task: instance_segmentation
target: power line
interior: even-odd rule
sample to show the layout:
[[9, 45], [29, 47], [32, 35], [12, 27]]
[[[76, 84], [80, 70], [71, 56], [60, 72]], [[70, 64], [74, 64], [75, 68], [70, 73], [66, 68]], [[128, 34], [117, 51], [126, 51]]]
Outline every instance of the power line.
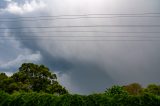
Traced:
[[125, 34], [132, 33], [139, 33], [141, 34], [146, 33], [150, 33], [148, 34], [153, 33], [160, 33], [160, 32], [155, 31], [153, 32], [154, 31], [150, 32], [148, 31], [144, 31], [138, 32], [132, 31], [128, 32], [130, 31], [126, 32], [127, 31], [123, 32], [125, 31], [121, 32], [123, 31], [83, 31], [79, 30], [77, 31], [73, 30], [75, 31], [71, 30], [73, 31], [69, 30], [71, 31], [31, 31], [33, 32], [27, 31], [23, 31], [17, 32], [19, 31], [9, 32], [0, 32], [1, 33], [34, 33], [32, 34], [39, 33], [59, 33], [57, 32], [64, 33], [72, 33], [70, 32], [77, 33], [125, 33], [123, 34], [127, 33]]
[[1, 22], [13, 22], [26, 21], [36, 22], [37, 21], [50, 21], [53, 20], [51, 21], [58, 20], [63, 20], [61, 19], [65, 20], [68, 19], [66, 20], [71, 19], [77, 19], [90, 18], [90, 19], [93, 18], [102, 18], [100, 19], [105, 18], [122, 18], [126, 17], [135, 18], [139, 17], [140, 18], [160, 18], [160, 16], [113, 16], [111, 17], [77, 17], [63, 18], [49, 18], [45, 19], [47, 18], [43, 19], [39, 18], [35, 19], [31, 19], [27, 20], [29, 19], [25, 20], [16, 20], [18, 19], [14, 20], [4, 20], [0, 21]]
[[[37, 39], [45, 40], [60, 41], [160, 41], [160, 36], [20, 36], [14, 37], [16, 36], [10, 37], [12, 36], [8, 36], [2, 37], [1, 35], [0, 40], [28, 40], [26, 41], [31, 40], [39, 40]], [[97, 38], [102, 38], [100, 39], [94, 39], [94, 37]], [[50, 37], [52, 37], [55, 39], [50, 39]], [[86, 38], [84, 39], [78, 39], [80, 38]], [[116, 39], [118, 38], [124, 38], [122, 39]], [[106, 39], [101, 39], [103, 38], [108, 38]], [[56, 39], [59, 38], [61, 39]], [[93, 39], [90, 39], [91, 38]], [[128, 39], [129, 38], [131, 39]]]
[[73, 25], [75, 26], [49, 26], [35, 27], [34, 26], [30, 27], [15, 27], [3, 28], [1, 27], [0, 29], [32, 29], [30, 28], [35, 29], [46, 29], [59, 28], [77, 28], [90, 27], [160, 27], [160, 25], [91, 25], [83, 26], [85, 25], [81, 26], [77, 26]]
[[[29, 36], [16, 36], [20, 38], [18, 39], [26, 39], [30, 38], [29, 39], [36, 38], [40, 39], [39, 38], [41, 39], [50, 38], [146, 38], [144, 39], [149, 38], [160, 38], [160, 36], [145, 36], [147, 35], [139, 36], [113, 36], [99, 35], [100, 36], [93, 35], [95, 36], [92, 35], [88, 36], [90, 35], [85, 36], [83, 35], [77, 36], [73, 35], [69, 35], [65, 36], [67, 35], [63, 36], [62, 35], [60, 36], [56, 35], [44, 36], [31, 36], [27, 35]], [[1, 40], [3, 38], [8, 39], [9, 38], [16, 37], [14, 36], [0, 36]]]
[[[67, 35], [61, 36], [63, 35], [59, 36], [57, 35], [43, 36], [37, 36], [33, 35], [35, 36], [31, 36], [27, 35], [29, 36], [19, 36], [17, 37], [24, 38], [37, 38], [41, 37], [39, 38], [43, 37], [41, 38], [54, 37], [61, 37], [59, 38], [64, 37], [64, 38], [67, 37], [71, 37], [75, 38], [80, 37], [108, 37], [109, 38], [114, 37], [121, 38], [119, 37], [133, 38], [137, 37], [138, 38], [160, 38], [160, 36], [145, 36], [147, 35], [141, 36], [113, 36], [99, 35], [95, 36], [97, 35], [92, 35], [88, 36], [90, 35], [85, 36], [81, 35], [79, 36], [71, 35]], [[11, 36], [0, 36], [2, 38], [9, 38], [13, 36]]]
[[[1, 39], [6, 40], [26, 40], [30, 41], [31, 40], [36, 40], [33, 38], [39, 39], [56, 41], [60, 42], [62, 41], [73, 42], [82, 41], [86, 42], [91, 41], [91, 42], [98, 41], [106, 41], [104, 42], [110, 41], [118, 41], [122, 42], [135, 41], [133, 42], [142, 41], [160, 41], [160, 36], [142, 36], [144, 35], [138, 36], [106, 36], [102, 35], [96, 36], [83, 36], [85, 35], [78, 36], [66, 35], [64, 36], [49, 35], [45, 36], [17, 36], [21, 38], [11, 38], [11, 36], [0, 36]], [[139, 14], [94, 14], [70, 15], [66, 15], [48, 16], [42, 16], [24, 17], [12, 17], [8, 18], [2, 17], [0, 18], [0, 22], [9, 22], [26, 21], [50, 20], [65, 19], [72, 19], [91, 18], [111, 18], [128, 17], [132, 18], [139, 17], [143, 17], [150, 18], [148, 17], [158, 18], [160, 17], [160, 13], [143, 13]], [[87, 28], [94, 27], [92, 28], [103, 27], [144, 27], [148, 28], [153, 27], [160, 27], [160, 25], [81, 25], [83, 26], [76, 25], [73, 25], [69, 26], [37, 26], [39, 27], [34, 26], [16, 27], [12, 27], [6, 28], [1, 27], [0, 30], [5, 29], [44, 29], [61, 28]], [[9, 32], [0, 32], [1, 33], [42, 33], [59, 32], [63, 32], [68, 33], [66, 32], [86, 33], [90, 32], [97, 33], [121, 33], [125, 34], [132, 33], [142, 34], [146, 33], [147, 34], [158, 33], [156, 34], [160, 33], [160, 32], [156, 31], [152, 32], [146, 31], [136, 32], [132, 31], [128, 32], [122, 31], [124, 32], [114, 31], [109, 31], [111, 32], [103, 31], [79, 31], [72, 30], [68, 31], [42, 31], [44, 32], [36, 31], [32, 32], [26, 31], [19, 32], [15, 31]], [[122, 39], [115, 40], [109, 39], [101, 39], [104, 38], [125, 38], [124, 40]], [[92, 37], [98, 38], [102, 38], [100, 39], [87, 39]], [[54, 38], [64, 38], [62, 39], [49, 39], [53, 37]], [[86, 39], [74, 39], [76, 38], [88, 38]], [[71, 38], [72, 36], [72, 39], [65, 39], [67, 38]], [[128, 39], [128, 38], [132, 38], [133, 39]], [[139, 39], [134, 39], [137, 38]], [[158, 39], [155, 39], [156, 38]]]
[[[132, 40], [101, 40], [103, 39], [99, 40], [68, 40], [64, 39], [66, 40], [52, 39], [42, 39], [45, 40], [51, 40], [57, 42], [64, 42], [62, 41], [71, 42], [142, 42], [140, 41], [149, 42], [159, 42], [160, 40], [160, 39], [149, 39], [143, 40], [145, 39], [135, 40], [130, 39]], [[19, 39], [16, 38], [12, 39], [2, 39], [5, 40], [22, 40], [23, 42], [23, 40], [27, 41], [36, 40], [34, 39]]]
[[106, 13], [102, 14], [104, 13], [98, 14], [81, 14], [67, 15], [54, 15], [48, 16], [50, 15], [46, 16], [39, 16], [25, 17], [1, 17], [0, 19], [16, 19], [29, 18], [38, 18], [43, 17], [41, 18], [55, 17], [71, 17], [75, 16], [73, 17], [78, 16], [101, 16], [99, 15], [103, 16], [110, 15], [116, 16], [119, 15], [124, 16], [133, 15], [131, 16], [138, 15], [160, 15], [160, 13], [155, 13], [147, 12], [149, 13], [145, 12], [147, 13], [131, 13], [133, 14], [129, 13], [121, 13], [115, 14], [117, 13], [113, 14], [110, 13], [106, 14], [108, 13], [104, 14]]

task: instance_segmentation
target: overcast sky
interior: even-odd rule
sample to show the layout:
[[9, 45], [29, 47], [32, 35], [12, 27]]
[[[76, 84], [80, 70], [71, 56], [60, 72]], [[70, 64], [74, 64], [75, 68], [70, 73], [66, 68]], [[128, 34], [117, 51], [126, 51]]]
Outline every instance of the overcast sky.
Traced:
[[[107, 88], [115, 84], [121, 85], [137, 82], [145, 86], [150, 83], [160, 83], [160, 43], [159, 33], [160, 27], [123, 27], [125, 26], [117, 27], [78, 27], [42, 28], [36, 28], [39, 27], [68, 26], [84, 26], [107, 25], [160, 25], [160, 0], [0, 0], [0, 72], [5, 72], [9, 75], [16, 71], [21, 64], [25, 62], [31, 62], [39, 64], [44, 64], [56, 73], [61, 84], [67, 88], [70, 92], [83, 94], [103, 91]], [[61, 19], [52, 19], [56, 17], [47, 18], [38, 16], [57, 16]], [[131, 33], [103, 33], [105, 32], [133, 32]], [[48, 37], [50, 36], [71, 36], [69, 37]], [[131, 14], [128, 18], [121, 14]], [[156, 33], [143, 33], [145, 32], [158, 32]], [[88, 18], [90, 17], [102, 17], [100, 18]], [[59, 31], [71, 31], [69, 32], [57, 32]], [[99, 37], [101, 36], [113, 36], [111, 37]], [[24, 18], [26, 17], [37, 17], [35, 18]], [[94, 14], [104, 14], [99, 16]], [[122, 17], [116, 15], [118, 14], [122, 15]], [[25, 27], [34, 27], [32, 28], [23, 28]], [[84, 31], [82, 32], [73, 32], [75, 31]], [[82, 15], [80, 16], [72, 16], [74, 15]], [[142, 32], [140, 33], [132, 33], [134, 32]], [[83, 37], [76, 37], [78, 36], [85, 36]], [[126, 37], [119, 37], [121, 36], [128, 36]], [[138, 37], [131, 37], [133, 36], [140, 36]], [[90, 32], [84, 32], [86, 31], [92, 31]], [[135, 17], [137, 15], [140, 17]]]

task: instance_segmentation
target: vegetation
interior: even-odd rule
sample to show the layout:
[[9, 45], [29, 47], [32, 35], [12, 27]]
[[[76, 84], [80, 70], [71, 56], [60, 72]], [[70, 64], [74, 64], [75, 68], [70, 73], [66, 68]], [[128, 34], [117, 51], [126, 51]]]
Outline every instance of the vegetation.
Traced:
[[4, 73], [0, 73], [0, 106], [160, 106], [160, 85], [151, 84], [144, 88], [139, 84], [135, 83], [123, 86], [114, 86], [108, 89], [103, 93], [94, 94], [88, 95], [83, 95], [69, 94], [68, 91], [57, 82], [57, 78], [55, 74], [50, 72], [48, 68], [43, 65], [37, 65], [30, 63], [25, 63], [19, 68], [18, 72], [9, 77]]
[[56, 74], [50, 72], [48, 68], [43, 65], [38, 65], [31, 63], [24, 63], [19, 69], [17, 73], [15, 73], [10, 77], [8, 77], [5, 73], [1, 73], [0, 76], [0, 90], [4, 91], [8, 93], [12, 93], [16, 91], [20, 91], [31, 92], [31, 91], [38, 92], [44, 92], [54, 94], [54, 93], [59, 94], [64, 94], [68, 93], [68, 91], [60, 85], [57, 81], [57, 79]]

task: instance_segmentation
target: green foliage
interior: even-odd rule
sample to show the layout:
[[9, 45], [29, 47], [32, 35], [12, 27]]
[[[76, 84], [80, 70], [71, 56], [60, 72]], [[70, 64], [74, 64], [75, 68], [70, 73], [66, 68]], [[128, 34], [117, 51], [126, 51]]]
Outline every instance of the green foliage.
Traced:
[[51, 73], [49, 69], [43, 65], [38, 65], [30, 63], [25, 63], [20, 67], [18, 72], [13, 74], [10, 78], [4, 73], [0, 73], [0, 106], [160, 106], [160, 86], [158, 85], [152, 84], [147, 86], [149, 87], [145, 88], [142, 88], [140, 84], [136, 83], [124, 86], [114, 86], [108, 89], [103, 93], [94, 94], [86, 96], [84, 95], [75, 95], [69, 94], [67, 90], [58, 83], [57, 80], [56, 74], [52, 73]]
[[7, 103], [8, 102], [10, 95], [4, 92], [5, 91], [0, 91], [0, 106], [7, 106], [6, 102]]
[[110, 88], [105, 91], [106, 95], [113, 96], [119, 95], [123, 95], [127, 96], [128, 94], [124, 89], [123, 87], [119, 86], [112, 86], [112, 88]]
[[57, 106], [85, 106], [85, 102], [83, 98], [83, 96], [78, 95], [74, 95], [66, 94], [65, 95], [58, 97], [60, 98], [58, 103]]
[[31, 93], [22, 92], [16, 92], [12, 94], [8, 94], [2, 91], [0, 91], [0, 106], [160, 106], [160, 96], [157, 96], [150, 93], [145, 93], [141, 95], [130, 95], [126, 96], [122, 93], [114, 95], [106, 95], [106, 93], [97, 94], [87, 95], [89, 96], [77, 95], [65, 94], [60, 96], [52, 94], [44, 93], [40, 92], [42, 93], [30, 92]]
[[61, 94], [59, 95], [63, 94], [67, 94], [69, 92], [67, 90], [60, 85], [58, 84], [60, 83], [56, 82], [55, 83], [48, 86], [47, 85], [46, 91], [47, 93], [54, 94]]
[[137, 83], [133, 83], [125, 86], [122, 87], [130, 94], [133, 95], [138, 95], [142, 93], [143, 89], [140, 84]]
[[156, 95], [159, 95], [160, 97], [160, 85], [152, 84], [148, 85], [148, 86], [145, 90], [144, 88], [144, 92], [149, 93]]
[[57, 82], [57, 78], [56, 74], [52, 73], [51, 73], [49, 69], [43, 65], [38, 65], [31, 63], [25, 63], [18, 69], [20, 70], [16, 73], [15, 73], [10, 77], [7, 76], [3, 73], [0, 74], [0, 90], [2, 90], [9, 93], [12, 93], [16, 91], [23, 91], [28, 92], [32, 91], [37, 92], [45, 92], [55, 94], [53, 93], [60, 94], [65, 94], [69, 92]]
[[3, 80], [8, 78], [8, 76], [4, 73], [0, 73], [0, 82]]

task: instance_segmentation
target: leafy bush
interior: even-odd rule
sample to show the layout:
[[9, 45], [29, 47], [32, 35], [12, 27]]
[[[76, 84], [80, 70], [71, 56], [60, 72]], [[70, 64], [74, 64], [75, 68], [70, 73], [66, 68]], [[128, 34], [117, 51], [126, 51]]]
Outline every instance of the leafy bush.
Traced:
[[126, 96], [128, 95], [127, 91], [125, 91], [123, 87], [119, 86], [112, 86], [112, 87], [108, 89], [105, 91], [106, 95], [111, 96], [121, 95]]
[[160, 96], [158, 96], [148, 93], [146, 93], [142, 95], [123, 95], [122, 93], [114, 95], [106, 95], [106, 93], [98, 94], [94, 94], [86, 96], [80, 95], [75, 95], [67, 94], [58, 96], [58, 95], [43, 93], [29, 92], [31, 93], [20, 92], [16, 92], [12, 94], [8, 94], [2, 91], [0, 91], [0, 106], [160, 106]]
[[136, 83], [121, 87], [122, 86], [114, 86], [108, 89], [103, 93], [88, 95], [89, 96], [79, 95], [75, 95], [69, 94], [67, 90], [58, 83], [57, 80], [56, 74], [52, 73], [51, 73], [49, 69], [43, 65], [38, 65], [31, 63], [25, 63], [20, 67], [18, 72], [9, 77], [4, 73], [0, 73], [0, 91], [0, 102], [0, 106], [160, 106], [160, 86], [154, 84], [150, 85], [146, 88], [142, 88], [140, 84]]

